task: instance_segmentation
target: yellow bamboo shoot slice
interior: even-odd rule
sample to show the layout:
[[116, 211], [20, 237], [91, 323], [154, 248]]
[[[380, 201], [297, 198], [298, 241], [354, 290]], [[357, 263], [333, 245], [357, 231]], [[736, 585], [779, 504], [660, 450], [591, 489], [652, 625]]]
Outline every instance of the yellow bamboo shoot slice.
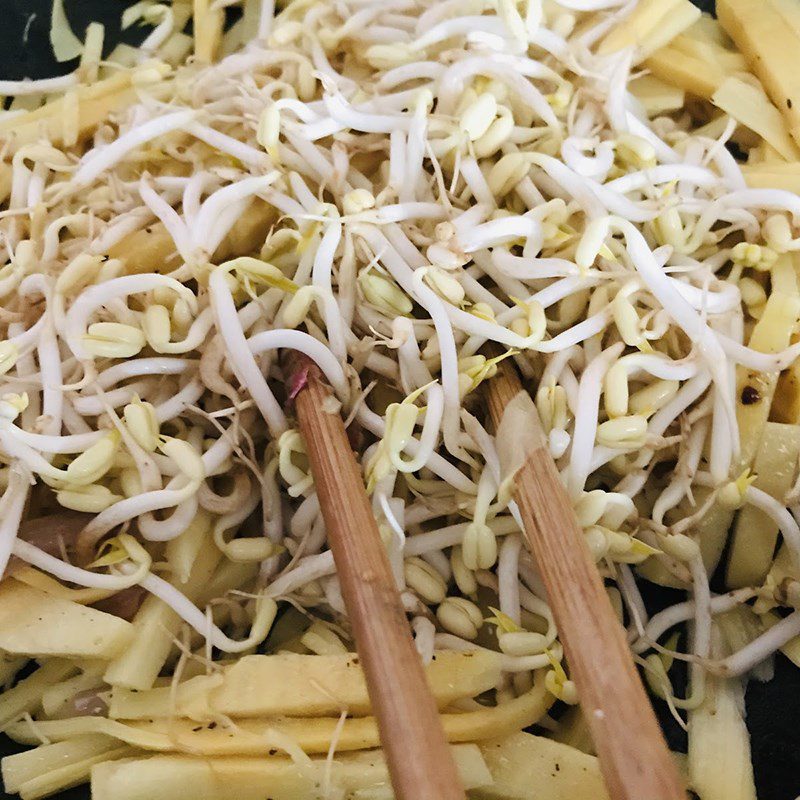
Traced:
[[639, 101], [649, 116], [653, 117], [671, 111], [682, 109], [685, 103], [685, 91], [681, 88], [670, 84], [652, 75], [646, 75], [636, 79], [630, 83], [629, 89]]
[[[730, 588], [761, 585], [768, 572], [773, 559], [778, 533], [778, 525], [762, 511], [748, 504], [739, 513], [734, 526], [726, 576], [727, 584]], [[759, 450], [752, 466], [757, 477], [754, 485], [781, 501], [792, 484], [800, 447], [800, 426], [768, 422], [765, 427]]]
[[[108, 256], [125, 260], [126, 272], [130, 274], [153, 271], [166, 272], [173, 268], [173, 261], [176, 257], [176, 248], [173, 240], [162, 224], [158, 222], [129, 235], [109, 249]], [[215, 263], [241, 255], [251, 254], [259, 250], [275, 217], [275, 209], [259, 199], [251, 203], [234, 225], [226, 238], [219, 246], [213, 257]]]
[[[761, 318], [753, 329], [748, 346], [762, 353], [777, 353], [789, 346], [794, 328], [800, 314], [800, 299], [797, 288], [794, 263], [791, 255], [782, 255], [773, 267], [773, 285], [779, 280], [785, 291], [773, 291], [770, 295]], [[777, 383], [778, 373], [757, 373], [739, 366], [736, 379], [737, 418], [741, 439], [740, 443], [741, 449], [740, 459], [734, 470], [740, 471], [750, 466], [758, 449]]]
[[718, 65], [714, 63], [704, 62], [693, 56], [682, 54], [672, 46], [661, 49], [650, 55], [645, 62], [645, 66], [651, 70], [652, 74], [669, 84], [676, 86], [695, 96], [710, 100], [713, 94], [725, 78], [725, 74]]
[[689, 37], [703, 42], [721, 47], [732, 52], [736, 50], [733, 42], [717, 20], [709, 14], [703, 13], [694, 24], [687, 29], [682, 36]]
[[0, 695], [0, 727], [3, 727], [26, 713], [33, 713], [40, 707], [44, 692], [54, 684], [71, 676], [78, 672], [77, 664], [64, 659], [49, 659], [38, 669], [5, 692]]
[[[132, 104], [136, 99], [136, 95], [131, 86], [131, 72], [121, 71], [106, 79], [89, 86], [79, 87], [77, 91], [78, 107], [78, 132], [79, 140], [85, 138], [111, 113]], [[69, 101], [65, 98], [59, 98], [23, 115], [7, 120], [0, 121], [0, 140], [8, 140], [14, 149], [42, 138], [48, 138], [56, 147], [62, 143], [63, 131], [62, 119]]]
[[118, 617], [40, 591], [9, 578], [0, 585], [0, 647], [10, 653], [37, 656], [59, 656], [75, 658], [111, 658], [120, 652], [131, 639], [133, 628], [130, 623]]
[[687, 0], [642, 0], [635, 7], [632, 13], [610, 31], [601, 43], [599, 49], [600, 54], [612, 53], [633, 45], [636, 49], [635, 61], [641, 61], [667, 44], [699, 19], [701, 12]]
[[[261, 755], [288, 737], [308, 754], [326, 754], [333, 740], [338, 752], [374, 748], [379, 746], [378, 728], [374, 717], [348, 718], [340, 727], [338, 719], [333, 717], [253, 719], [237, 720], [234, 727], [228, 728], [215, 721], [204, 723], [186, 719], [173, 719], [123, 723], [103, 717], [81, 717], [61, 720], [44, 720], [37, 722], [36, 733], [26, 724], [8, 725], [7, 734], [20, 743], [39, 744], [41, 734], [53, 742], [89, 734], [104, 734], [141, 749], [165, 752], [185, 752], [204, 756]], [[509, 735], [537, 722], [546, 712], [553, 700], [544, 685], [544, 671], [539, 671], [533, 689], [521, 696], [498, 706], [460, 713], [446, 713], [439, 716], [449, 742], [469, 742]]]
[[[196, 677], [178, 686], [174, 714], [196, 718], [211, 718], [215, 716], [245, 717], [287, 715], [294, 716], [337, 716], [344, 708], [352, 715], [364, 715], [370, 712], [369, 696], [358, 658], [355, 654], [329, 655], [278, 654], [245, 656], [216, 675]], [[439, 651], [425, 669], [428, 682], [441, 709], [461, 698], [474, 697], [497, 686], [501, 678], [499, 654], [480, 651], [471, 652]], [[109, 715], [119, 719], [141, 719], [167, 717], [171, 715], [170, 686], [139, 692], [113, 687]]]
[[533, 797], [539, 800], [606, 800], [608, 796], [596, 758], [570, 746], [541, 737], [519, 732], [507, 738], [481, 743], [481, 751], [494, 781], [491, 786], [478, 789], [472, 794], [478, 800], [523, 800]]
[[[103, 763], [92, 769], [92, 800], [151, 800], [157, 796], [175, 800], [265, 800], [321, 800], [331, 796], [375, 800], [390, 800], [393, 796], [389, 783], [388, 771], [381, 751], [373, 750], [358, 754], [337, 755], [328, 767], [325, 759], [317, 758], [306, 764], [296, 764], [284, 757], [262, 758], [233, 757], [205, 759], [182, 756], [156, 756]], [[491, 782], [492, 778], [477, 745], [455, 745], [451, 749], [464, 789], [470, 790]]]
[[[133, 620], [133, 635], [129, 646], [110, 663], [103, 679], [113, 686], [134, 689], [150, 689], [173, 648], [174, 639], [182, 624], [181, 618], [163, 601], [152, 595], [146, 598]], [[222, 555], [208, 536], [205, 545], [196, 557], [189, 581], [185, 583], [176, 582], [183, 594], [193, 602], [197, 602], [214, 572]]]
[[42, 746], [2, 758], [2, 774], [4, 787], [7, 792], [21, 795], [22, 800], [36, 800], [87, 782], [93, 765], [103, 761], [135, 755], [136, 751], [112, 738], [99, 735], [92, 735], [54, 744]]
[[[757, 800], [751, 759], [749, 735], [744, 720], [744, 687], [740, 679], [727, 679], [706, 676], [704, 700], [699, 707], [690, 711], [688, 717], [688, 731], [689, 737], [688, 760], [691, 786], [703, 800]], [[715, 630], [715, 640], [719, 639], [719, 633]]]
[[193, 16], [195, 51], [196, 58], [203, 62], [210, 62], [214, 60], [221, 41], [224, 22], [224, 12], [221, 8], [215, 7], [212, 0], [194, 0], [193, 7]]
[[752, 188], [775, 188], [800, 193], [800, 162], [793, 161], [786, 163], [768, 163], [746, 164], [742, 165], [742, 170], [746, 183]]
[[800, 47], [800, 35], [796, 26], [796, 12], [791, 14], [786, 13], [787, 4], [773, 0], [718, 0], [717, 9], [719, 21], [749, 62], [753, 71], [760, 79], [772, 101], [784, 116], [788, 130], [795, 140], [800, 142], [800, 74], [797, 70], [794, 55]]
[[[668, 46], [676, 51], [708, 63], [712, 63], [725, 73], [750, 73], [747, 61], [741, 54], [734, 50], [729, 50], [713, 42], [705, 41], [689, 35], [690, 28], [687, 32], [676, 37]], [[752, 76], [753, 80], [757, 82], [756, 78]]]
[[800, 150], [787, 131], [781, 113], [772, 103], [762, 88], [733, 77], [726, 79], [713, 95], [711, 99], [713, 104], [730, 115], [740, 123], [758, 134], [785, 159], [792, 160], [800, 158]]

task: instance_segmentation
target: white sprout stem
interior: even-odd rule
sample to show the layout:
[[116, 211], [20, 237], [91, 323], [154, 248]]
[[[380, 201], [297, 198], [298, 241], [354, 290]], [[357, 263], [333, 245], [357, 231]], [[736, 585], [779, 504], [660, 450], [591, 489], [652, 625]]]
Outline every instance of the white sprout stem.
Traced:
[[260, 167], [266, 162], [266, 154], [262, 151], [255, 148], [199, 122], [193, 121], [186, 126], [187, 132], [219, 151], [225, 153], [237, 159], [250, 167]]
[[272, 599], [261, 597], [257, 602], [260, 607], [255, 617], [250, 635], [245, 639], [237, 641], [231, 639], [209, 620], [208, 616], [201, 611], [184, 595], [171, 584], [154, 574], [150, 573], [140, 581], [141, 586], [163, 601], [179, 616], [197, 632], [205, 637], [210, 645], [228, 653], [240, 653], [248, 650], [262, 642], [270, 630], [278, 608]]
[[[517, 656], [501, 655], [501, 670], [507, 673], [526, 672], [543, 668], [551, 664], [552, 653], [543, 653], [538, 655], [524, 656]], [[465, 640], [452, 634], [444, 633], [437, 633], [435, 639], [436, 646], [445, 649], [463, 652], [484, 652], [497, 653], [473, 642]]]
[[117, 389], [108, 392], [101, 396], [78, 396], [73, 399], [72, 404], [74, 409], [83, 416], [96, 416], [102, 414], [107, 407], [117, 408], [128, 403], [137, 395], [144, 393], [152, 385], [148, 379], [131, 383]]
[[87, 152], [82, 159], [73, 177], [73, 181], [78, 185], [88, 185], [121, 160], [137, 147], [163, 135], [183, 128], [195, 118], [196, 114], [194, 110], [186, 109], [157, 117], [123, 134], [112, 143]]
[[[689, 563], [692, 577], [692, 592], [694, 603], [694, 624], [691, 629], [692, 644], [695, 655], [702, 659], [707, 659], [711, 653], [712, 639], [712, 625], [711, 596], [708, 576], [699, 547]], [[690, 681], [693, 694], [697, 688], [702, 686], [705, 678], [703, 664], [699, 662], [693, 662], [690, 668]]]
[[64, 91], [79, 84], [77, 73], [71, 73], [67, 75], [50, 78], [32, 80], [26, 79], [17, 81], [11, 80], [0, 80], [0, 95], [9, 96], [24, 96], [40, 94], [49, 94]]
[[136, 570], [126, 575], [116, 575], [97, 573], [76, 567], [60, 559], [21, 539], [17, 539], [13, 546], [13, 553], [16, 557], [37, 568], [52, 575], [62, 581], [79, 585], [84, 587], [112, 591], [118, 591], [142, 583], [142, 579], [149, 569], [150, 565], [146, 560]]
[[69, 454], [82, 452], [105, 435], [103, 431], [90, 430], [84, 433], [58, 436], [53, 435], [35, 434], [18, 427], [13, 427], [13, 434], [17, 439], [31, 449], [50, 454]]
[[61, 387], [63, 382], [62, 373], [62, 362], [57, 339], [52, 320], [48, 319], [43, 329], [41, 338], [38, 345], [37, 354], [41, 373], [42, 391], [42, 408], [43, 420], [42, 431], [44, 435], [57, 435], [61, 431], [64, 400], [64, 396]]
[[174, 358], [165, 356], [156, 356], [122, 361], [100, 372], [95, 380], [98, 386], [105, 390], [109, 389], [117, 383], [133, 377], [148, 376], [180, 375], [195, 368], [199, 362], [193, 359]]
[[[670, 629], [692, 618], [695, 614], [695, 602], [691, 600], [675, 604], [652, 616], [645, 627], [643, 634], [632, 646], [634, 653], [645, 653], [665, 633]], [[714, 615], [725, 613], [739, 607], [754, 596], [754, 590], [747, 588], [732, 591], [725, 594], [712, 596], [709, 602], [709, 611]]]
[[340, 400], [346, 401], [349, 394], [349, 386], [344, 372], [339, 362], [325, 345], [307, 333], [290, 329], [277, 329], [259, 333], [246, 340], [251, 353], [256, 356], [268, 351], [283, 349], [291, 349], [304, 353], [316, 363], [331, 384]]
[[576, 418], [572, 442], [572, 446], [568, 470], [567, 486], [571, 496], [577, 499], [581, 495], [590, 471], [591, 458], [598, 424], [599, 404], [603, 379], [611, 364], [621, 353], [623, 346], [620, 342], [607, 349], [585, 369], [579, 384], [578, 406], [579, 412]]
[[359, 226], [358, 232], [368, 243], [395, 279], [408, 294], [416, 298], [430, 315], [436, 329], [441, 355], [441, 379], [445, 402], [443, 429], [445, 444], [449, 452], [458, 455], [462, 452], [458, 442], [460, 402], [458, 383], [458, 368], [455, 342], [452, 328], [447, 318], [443, 303], [434, 292], [422, 283], [397, 251], [380, 231], [371, 226]]
[[[183, 488], [168, 488], [155, 490], [118, 501], [94, 517], [83, 530], [83, 535], [96, 541], [122, 523], [132, 520], [146, 513], [175, 507], [195, 494], [200, 486], [198, 482], [188, 482], [181, 476], [173, 479], [170, 483], [184, 483]], [[165, 541], [180, 534], [183, 530], [178, 530], [165, 538], [156, 541]], [[150, 538], [141, 530], [144, 539]]]
[[505, 537], [499, 550], [497, 574], [498, 581], [500, 610], [507, 615], [516, 623], [520, 624], [520, 588], [518, 572], [520, 551], [522, 546], [522, 539], [520, 535], [516, 534]]
[[709, 427], [708, 420], [700, 420], [690, 431], [686, 450], [682, 453], [672, 478], [666, 488], [661, 492], [653, 506], [652, 515], [653, 521], [657, 524], [663, 524], [664, 515], [671, 509], [678, 505], [690, 489], [692, 479], [698, 468]]
[[424, 422], [417, 449], [413, 459], [409, 461], [403, 461], [393, 449], [391, 453], [391, 460], [394, 467], [403, 472], [415, 472], [425, 467], [434, 455], [440, 433], [444, 410], [444, 394], [438, 383], [430, 386], [426, 392], [426, 399], [427, 403]]
[[139, 192], [143, 201], [152, 212], [161, 222], [173, 240], [178, 251], [183, 259], [187, 261], [191, 259], [192, 249], [192, 243], [190, 234], [186, 225], [175, 210], [159, 195], [155, 191], [143, 177], [139, 185]]
[[98, 309], [114, 299], [159, 288], [167, 288], [172, 289], [186, 300], [192, 310], [197, 311], [197, 299], [192, 291], [177, 281], [166, 276], [154, 274], [142, 274], [116, 278], [88, 287], [76, 298], [66, 315], [64, 325], [64, 338], [75, 357], [82, 361], [88, 360], [88, 355], [83, 345], [82, 339], [86, 331], [90, 316]]
[[262, 374], [253, 354], [249, 349], [245, 335], [237, 315], [236, 308], [229, 288], [225, 279], [228, 272], [219, 268], [212, 272], [209, 281], [209, 292], [217, 329], [226, 346], [231, 365], [243, 387], [247, 388], [266, 421], [273, 436], [277, 437], [289, 427], [284, 414]]
[[137, 526], [143, 538], [149, 541], [167, 542], [176, 538], [189, 528], [197, 515], [199, 505], [197, 492], [176, 505], [170, 515], [166, 519], [158, 520], [152, 512], [146, 512], [137, 517]]
[[141, 54], [140, 60], [146, 60], [147, 55], [155, 52], [166, 42], [173, 30], [174, 26], [174, 16], [171, 8], [167, 7], [161, 7], [160, 14], [161, 18], [158, 23], [145, 39], [140, 46]]
[[162, 403], [156, 406], [156, 416], [160, 423], [162, 424], [179, 416], [190, 406], [194, 405], [202, 395], [205, 389], [202, 383], [198, 378], [194, 378], [185, 385], [179, 392]]
[[408, 114], [384, 114], [370, 113], [359, 110], [349, 104], [338, 91], [331, 94], [326, 93], [323, 97], [325, 107], [329, 115], [339, 124], [346, 128], [367, 133], [382, 133], [387, 134], [396, 129], [408, 131], [411, 125], [413, 117]]
[[0, 576], [5, 574], [10, 556], [14, 546], [31, 485], [31, 475], [23, 466], [12, 467], [8, 485], [0, 502]]
[[800, 611], [795, 611], [761, 635], [733, 654], [722, 660], [709, 662], [707, 666], [708, 670], [715, 674], [727, 677], [735, 677], [743, 675], [755, 667], [788, 642], [800, 634]]
[[[219, 233], [216, 229], [219, 218], [227, 208], [233, 204], [250, 198], [265, 191], [280, 177], [278, 171], [273, 171], [265, 175], [245, 178], [216, 191], [204, 201], [191, 228], [191, 235], [194, 246], [202, 249], [210, 254], [217, 245], [212, 246], [209, 242], [213, 231], [219, 238]], [[234, 220], [226, 220], [228, 229], [232, 225]], [[223, 239], [228, 230], [224, 230]]]

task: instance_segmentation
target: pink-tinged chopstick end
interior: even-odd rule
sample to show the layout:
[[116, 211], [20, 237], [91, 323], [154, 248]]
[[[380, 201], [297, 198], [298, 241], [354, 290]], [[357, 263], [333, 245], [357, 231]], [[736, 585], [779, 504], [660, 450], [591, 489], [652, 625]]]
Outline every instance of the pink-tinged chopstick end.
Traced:
[[294, 400], [302, 389], [307, 385], [309, 369], [308, 367], [303, 367], [293, 374], [290, 380], [289, 395], [289, 400]]

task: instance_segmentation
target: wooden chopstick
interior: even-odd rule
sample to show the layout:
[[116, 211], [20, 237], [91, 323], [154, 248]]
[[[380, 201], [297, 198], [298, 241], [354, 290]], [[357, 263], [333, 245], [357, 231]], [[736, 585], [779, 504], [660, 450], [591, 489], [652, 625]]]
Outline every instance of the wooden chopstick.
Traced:
[[[590, 728], [608, 790], [614, 800], [685, 800], [686, 796], [681, 780], [640, 680], [622, 628], [617, 619], [577, 521], [571, 503], [546, 444], [545, 433], [539, 428], [541, 445], [531, 450], [515, 479], [514, 497], [523, 520], [525, 539], [538, 564], [584, 715]], [[507, 406], [523, 389], [515, 368], [507, 359], [499, 364], [497, 375], [489, 381], [488, 395], [491, 418], [497, 427]], [[531, 418], [530, 424], [540, 426], [533, 404]]]
[[372, 703], [396, 796], [402, 800], [464, 800], [465, 795], [419, 658], [358, 465], [351, 448], [340, 413], [326, 410], [332, 394], [315, 364], [303, 355], [291, 356], [290, 380], [300, 427], [303, 434], [328, 537]]

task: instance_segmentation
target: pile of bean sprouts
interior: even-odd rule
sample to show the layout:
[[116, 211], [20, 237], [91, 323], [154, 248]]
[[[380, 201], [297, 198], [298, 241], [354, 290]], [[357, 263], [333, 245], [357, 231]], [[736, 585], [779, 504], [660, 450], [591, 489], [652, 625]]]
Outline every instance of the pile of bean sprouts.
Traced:
[[[221, 655], [254, 651], [268, 635], [265, 597], [324, 622], [343, 646], [354, 649], [311, 474], [287, 396], [282, 351], [298, 349], [316, 362], [332, 386], [350, 431], [421, 656], [429, 660], [435, 648], [500, 650], [505, 678], [498, 701], [526, 690], [536, 669], [549, 669], [548, 689], [564, 702], [576, 702], [536, 564], [523, 546], [516, 509], [503, 485], [498, 449], [484, 392], [500, 358], [512, 358], [530, 390], [586, 537], [641, 659], [665, 632], [689, 620], [689, 646], [675, 656], [688, 661], [695, 700], [706, 673], [743, 675], [800, 632], [800, 611], [723, 660], [711, 658], [712, 617], [753, 599], [760, 587], [715, 596], [697, 538], [697, 524], [713, 505], [755, 505], [776, 522], [793, 557], [800, 560], [799, 491], [780, 503], [735, 470], [739, 445], [734, 370], [775, 372], [793, 363], [800, 346], [766, 355], [743, 344], [767, 297], [760, 277], [781, 253], [800, 249], [800, 197], [784, 191], [748, 189], [724, 135], [707, 139], [685, 111], [650, 118], [626, 86], [637, 73], [630, 50], [600, 56], [595, 45], [632, 7], [617, 0], [323, 0], [297, 1], [276, 17], [265, 6], [258, 38], [214, 65], [170, 67], [145, 51], [134, 71], [132, 105], [111, 112], [86, 141], [68, 146], [44, 137], [19, 147], [6, 141], [12, 188], [1, 224], [5, 261], [0, 274], [0, 572], [20, 560], [69, 584], [121, 592], [137, 584], [164, 600]], [[201, 509], [213, 516], [213, 538], [227, 560], [259, 564], [258, 577], [224, 599], [232, 611], [222, 625], [183, 595], [164, 561], [164, 545], [182, 534]], [[56, 550], [16, 536], [21, 522], [60, 507], [95, 515], [76, 540]], [[687, 600], [649, 619], [639, 588], [638, 565], [647, 560], [685, 590]], [[76, 77], [5, 84], [3, 94], [69, 91]], [[678, 709], [690, 703], [662, 684], [663, 695]]]

